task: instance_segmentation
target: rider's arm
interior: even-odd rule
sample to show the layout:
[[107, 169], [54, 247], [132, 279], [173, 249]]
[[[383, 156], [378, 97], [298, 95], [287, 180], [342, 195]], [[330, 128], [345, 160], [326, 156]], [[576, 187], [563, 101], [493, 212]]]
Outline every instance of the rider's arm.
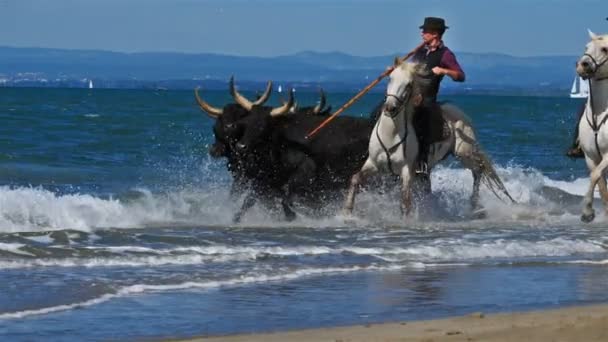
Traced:
[[465, 74], [456, 59], [455, 55], [449, 50], [444, 52], [441, 60], [440, 65], [437, 70], [440, 74], [447, 75], [455, 81], [458, 82], [465, 82]]

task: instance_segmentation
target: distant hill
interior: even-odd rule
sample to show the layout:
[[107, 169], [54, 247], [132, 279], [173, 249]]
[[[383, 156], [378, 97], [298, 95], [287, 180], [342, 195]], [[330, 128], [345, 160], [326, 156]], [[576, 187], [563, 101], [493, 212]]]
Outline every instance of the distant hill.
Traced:
[[[236, 56], [216, 54], [152, 53], [123, 53], [106, 51], [0, 47], [0, 75], [8, 79], [34, 83], [44, 79], [49, 83], [65, 82], [69, 80], [94, 79], [97, 84], [113, 85], [126, 84], [181, 84], [186, 87], [201, 83], [211, 87], [224, 86], [230, 75], [235, 75], [240, 82], [263, 82], [270, 79], [277, 82], [348, 89], [357, 88], [368, 83], [384, 70], [398, 54], [372, 57], [360, 57], [337, 52], [323, 53], [306, 51], [294, 54], [269, 58]], [[457, 56], [467, 75], [467, 81], [463, 84], [444, 82], [446, 89], [453, 89], [476, 91], [498, 89], [532, 89], [539, 92], [564, 92], [568, 90], [574, 76], [574, 64], [576, 56], [520, 57], [492, 53], [478, 54], [460, 52]]]

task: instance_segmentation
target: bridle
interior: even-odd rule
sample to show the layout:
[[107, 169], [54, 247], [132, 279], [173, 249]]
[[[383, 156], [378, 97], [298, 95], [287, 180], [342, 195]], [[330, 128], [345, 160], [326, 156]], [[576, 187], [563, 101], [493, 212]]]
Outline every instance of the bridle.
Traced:
[[[591, 55], [587, 53], [584, 53], [583, 56], [586, 56], [593, 62], [594, 70], [591, 76], [595, 75], [595, 74], [604, 64], [608, 62], [608, 57], [603, 59], [601, 62], [602, 63], [598, 63], [595, 58]], [[599, 79], [596, 79], [596, 81], [598, 81], [603, 80], [608, 78], [608, 75], [607, 77], [603, 77]]]
[[408, 84], [406, 90], [403, 95], [404, 96], [400, 96], [393, 94], [385, 94], [385, 102], [389, 97], [393, 97], [397, 102], [397, 104], [398, 104], [393, 113], [387, 113], [383, 114], [386, 115], [392, 118], [394, 118], [400, 113], [403, 108], [408, 102], [411, 97], [412, 92], [411, 89], [412, 87], [410, 83], [409, 86]]
[[[403, 96], [398, 96], [394, 94], [385, 93], [385, 102], [389, 97], [393, 97], [397, 102], [397, 106], [393, 113], [388, 113], [383, 110], [383, 114], [393, 119], [399, 115], [405, 106], [409, 101], [411, 97], [412, 93], [411, 89], [412, 87], [411, 83], [406, 86], [406, 89]], [[387, 161], [387, 165], [390, 172], [396, 175], [393, 171], [391, 159], [391, 155], [398, 147], [404, 143], [408, 135], [407, 122], [404, 137], [398, 142], [389, 148], [383, 143], [379, 133], [379, 127], [377, 124], [375, 130], [376, 137], [386, 155]]]

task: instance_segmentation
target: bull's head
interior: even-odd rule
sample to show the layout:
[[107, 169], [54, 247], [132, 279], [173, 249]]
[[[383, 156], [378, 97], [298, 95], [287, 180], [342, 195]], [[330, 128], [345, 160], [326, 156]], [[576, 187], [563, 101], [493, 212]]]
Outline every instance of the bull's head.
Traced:
[[[206, 102], [199, 96], [198, 91], [200, 87], [195, 88], [195, 97], [199, 107], [211, 117], [216, 119], [223, 115], [224, 111], [211, 105]], [[264, 92], [256, 101], [252, 102], [252, 105], [263, 105], [269, 98], [271, 94], [272, 90], [272, 81], [268, 81], [266, 88]], [[230, 82], [232, 85], [233, 81], [233, 77], [231, 77]]]
[[239, 120], [238, 124], [242, 126], [244, 131], [239, 141], [236, 145], [237, 150], [242, 153], [248, 152], [255, 146], [261, 143], [266, 142], [270, 143], [273, 123], [273, 119], [279, 118], [288, 113], [294, 102], [293, 93], [293, 89], [289, 89], [288, 100], [281, 106], [275, 108], [266, 106], [255, 105], [236, 90], [233, 79], [231, 79], [230, 86], [230, 91], [235, 101], [249, 111], [249, 115]]
[[[229, 157], [229, 154], [234, 150], [234, 146], [241, 136], [243, 131], [241, 127], [236, 123], [241, 119], [249, 114], [249, 111], [244, 108], [240, 105], [235, 103], [228, 104], [221, 108], [214, 107], [202, 99], [199, 93], [199, 88], [195, 88], [195, 97], [200, 109], [216, 120], [213, 129], [215, 140], [214, 144], [210, 147], [209, 152], [211, 156], [215, 158], [222, 157]], [[269, 81], [265, 91], [254, 103], [260, 105], [267, 101], [270, 96], [272, 88], [272, 82]]]

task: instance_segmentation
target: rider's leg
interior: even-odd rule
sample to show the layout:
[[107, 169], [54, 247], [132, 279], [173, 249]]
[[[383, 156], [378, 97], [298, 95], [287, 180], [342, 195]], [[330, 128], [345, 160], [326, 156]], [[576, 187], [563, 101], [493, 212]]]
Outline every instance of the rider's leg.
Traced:
[[587, 103], [583, 103], [583, 104], [577, 113], [577, 117], [576, 124], [574, 131], [573, 143], [566, 153], [567, 156], [573, 158], [583, 158], [584, 154], [579, 144], [578, 137], [578, 125], [583, 114]]
[[429, 148], [430, 118], [430, 108], [426, 106], [422, 106], [417, 109], [416, 114], [416, 130], [419, 147], [416, 166], [416, 173], [427, 173], [427, 164]]

